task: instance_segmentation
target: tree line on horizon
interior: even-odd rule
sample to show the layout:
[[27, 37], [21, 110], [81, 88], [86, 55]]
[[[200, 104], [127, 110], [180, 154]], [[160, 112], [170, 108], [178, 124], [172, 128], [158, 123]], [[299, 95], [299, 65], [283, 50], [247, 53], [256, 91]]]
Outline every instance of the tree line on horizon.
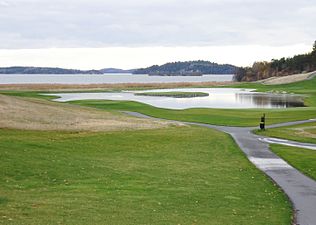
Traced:
[[265, 61], [260, 62], [256, 62], [250, 67], [242, 67], [238, 68], [234, 77], [234, 80], [239, 81], [253, 81], [260, 80], [275, 76], [285, 76], [289, 75], [302, 73], [316, 71], [316, 41], [315, 41], [311, 52], [304, 54], [296, 55], [293, 57], [277, 59], [273, 59], [269, 62]]

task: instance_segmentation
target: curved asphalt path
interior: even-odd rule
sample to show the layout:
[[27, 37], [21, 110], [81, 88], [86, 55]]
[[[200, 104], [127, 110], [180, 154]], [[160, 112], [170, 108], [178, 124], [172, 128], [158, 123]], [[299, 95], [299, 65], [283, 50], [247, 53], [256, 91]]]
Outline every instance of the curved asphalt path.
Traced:
[[[295, 224], [300, 225], [316, 225], [316, 181], [306, 176], [290, 165], [274, 153], [270, 151], [269, 144], [260, 140], [262, 137], [252, 133], [251, 130], [256, 129], [253, 127], [249, 127], [245, 128], [241, 127], [233, 127], [219, 126], [200, 123], [183, 122], [184, 124], [195, 125], [206, 127], [219, 130], [229, 134], [232, 136], [240, 148], [246, 155], [248, 158], [255, 166], [266, 174], [275, 181], [275, 183], [279, 185], [292, 201], [295, 212]], [[294, 125], [316, 121], [315, 119], [301, 121], [291, 122], [267, 126], [267, 128], [271, 128]], [[154, 118], [135, 112], [123, 112], [129, 115], [144, 118], [152, 119]], [[158, 117], [153, 119], [159, 119]]]

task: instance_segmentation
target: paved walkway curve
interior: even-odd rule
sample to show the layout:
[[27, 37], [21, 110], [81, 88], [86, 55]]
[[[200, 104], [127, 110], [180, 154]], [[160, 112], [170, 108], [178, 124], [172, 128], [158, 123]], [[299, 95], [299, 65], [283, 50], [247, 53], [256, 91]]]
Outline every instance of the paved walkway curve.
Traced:
[[[252, 133], [251, 130], [256, 129], [253, 127], [249, 127], [245, 128], [241, 127], [233, 127], [219, 126], [200, 123], [186, 122], [182, 122], [191, 125], [196, 125], [219, 130], [230, 134], [234, 139], [240, 148], [246, 155], [251, 162], [259, 169], [261, 170], [271, 178], [279, 185], [292, 201], [294, 209], [296, 213], [294, 222], [298, 225], [316, 225], [316, 181], [306, 176], [290, 165], [274, 153], [270, 151], [268, 143], [260, 141], [261, 136]], [[269, 128], [293, 125], [311, 122], [316, 120], [305, 120], [301, 121], [291, 122], [267, 126]], [[135, 112], [124, 112], [130, 115], [143, 118], [154, 118]], [[153, 119], [159, 119], [158, 117]]]

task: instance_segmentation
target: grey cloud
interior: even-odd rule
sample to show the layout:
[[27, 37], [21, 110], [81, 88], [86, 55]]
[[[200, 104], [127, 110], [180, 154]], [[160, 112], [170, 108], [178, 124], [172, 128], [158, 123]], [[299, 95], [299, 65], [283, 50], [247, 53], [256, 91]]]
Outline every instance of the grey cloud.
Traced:
[[242, 45], [247, 44], [270, 45], [283, 45], [300, 43], [311, 44], [316, 36], [316, 30], [313, 23], [316, 19], [316, 1], [304, 0], [222, 0], [134, 0], [119, 1], [109, 0], [104, 1], [100, 0], [14, 0], [6, 1], [0, 0], [0, 48], [36, 48], [59, 47], [96, 47], [119, 46], [193, 46], [216, 45]]

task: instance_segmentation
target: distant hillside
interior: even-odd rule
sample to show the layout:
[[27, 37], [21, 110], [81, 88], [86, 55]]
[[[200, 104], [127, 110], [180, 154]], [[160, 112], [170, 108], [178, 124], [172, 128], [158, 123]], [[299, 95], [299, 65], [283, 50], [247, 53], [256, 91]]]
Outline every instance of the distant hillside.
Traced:
[[207, 61], [188, 61], [186, 62], [179, 62], [167, 63], [160, 66], [156, 65], [146, 68], [138, 69], [134, 71], [134, 74], [144, 74], [164, 76], [197, 76], [205, 74], [235, 74], [237, 67], [227, 64], [220, 64], [214, 63]]
[[278, 77], [315, 71], [316, 69], [316, 41], [314, 42], [313, 50], [309, 53], [303, 54], [288, 58], [274, 59], [269, 62], [255, 62], [252, 67], [242, 67], [238, 69], [234, 77], [235, 81], [253, 81], [265, 79], [272, 77]]
[[5, 68], [0, 68], [0, 74], [102, 74], [102, 72], [98, 70], [83, 70], [67, 69], [59, 68], [41, 67], [3, 67]]

